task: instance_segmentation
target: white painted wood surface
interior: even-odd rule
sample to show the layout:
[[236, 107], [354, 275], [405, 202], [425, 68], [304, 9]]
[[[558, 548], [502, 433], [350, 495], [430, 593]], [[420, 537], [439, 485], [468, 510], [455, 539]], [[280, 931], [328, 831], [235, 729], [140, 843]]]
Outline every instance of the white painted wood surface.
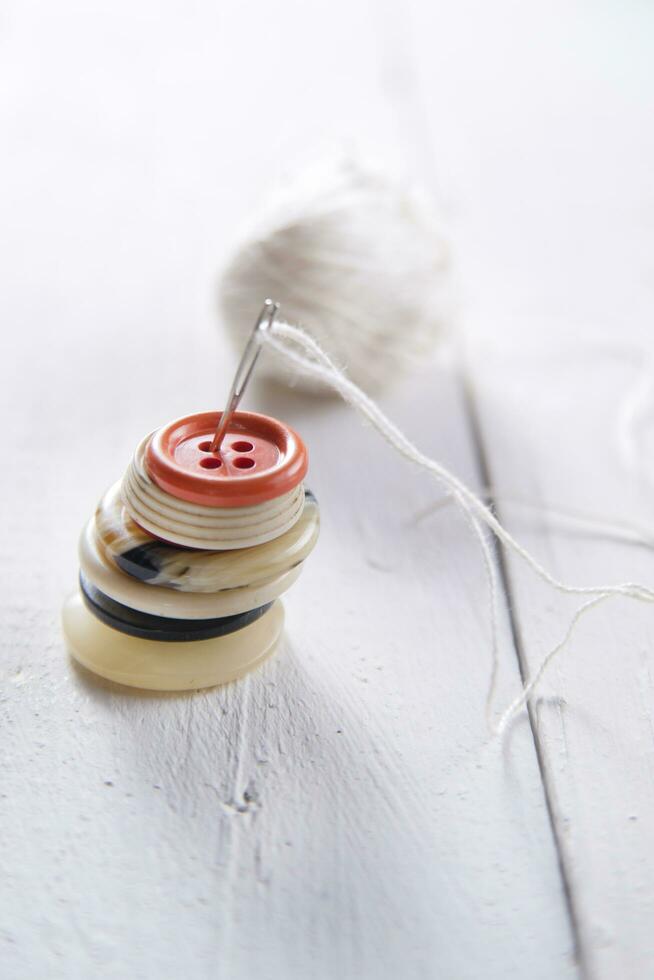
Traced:
[[[232, 367], [212, 311], [214, 276], [240, 222], [289, 164], [344, 136], [400, 150], [451, 201], [482, 446], [478, 446], [457, 374], [436, 369], [390, 393], [383, 405], [431, 453], [478, 486], [482, 449], [498, 491], [651, 522], [649, 497], [622, 468], [611, 415], [634, 375], [631, 362], [596, 351], [598, 342], [642, 351], [651, 344], [652, 171], [650, 13], [645, 7], [542, 6], [414, 3], [403, 13], [390, 4], [307, 5], [77, 4], [11, 4], [3, 13], [0, 106], [4, 148], [0, 245], [4, 450], [1, 823], [3, 977], [464, 978], [648, 977], [652, 970], [651, 615], [617, 603], [583, 626], [569, 658], [553, 671], [531, 717], [516, 722], [504, 747], [483, 745], [489, 650], [484, 585], [477, 549], [462, 521], [446, 511], [416, 523], [435, 489], [396, 460], [345, 408], [259, 386], [250, 403], [297, 424], [312, 450], [311, 482], [324, 511], [322, 541], [287, 601], [288, 631], [277, 659], [239, 685], [189, 696], [151, 696], [102, 684], [73, 666], [63, 652], [57, 621], [61, 602], [76, 580], [76, 534], [105, 486], [119, 475], [141, 434], [170, 417], [217, 403]], [[578, 581], [652, 575], [648, 552], [569, 534], [506, 504], [506, 521], [555, 570]], [[562, 629], [564, 611], [510, 563], [514, 622], [528, 668]], [[502, 624], [502, 704], [519, 690], [519, 665], [507, 620]]]
[[[654, 516], [647, 458], [634, 470], [624, 466], [617, 417], [629, 392], [641, 378], [654, 348], [652, 272], [654, 139], [650, 120], [654, 95], [653, 10], [647, 7], [555, 3], [536, 17], [532, 8], [505, 4], [475, 11], [476, 32], [470, 32], [470, 7], [465, 5], [448, 20], [447, 45], [417, 46], [424, 89], [437, 92], [446, 72], [457, 97], [433, 118], [433, 132], [441, 133], [444, 164], [465, 186], [459, 246], [462, 278], [470, 290], [466, 322], [473, 389], [491, 481], [497, 488], [499, 513], [509, 526], [556, 575], [577, 584], [654, 580], [651, 551], [579, 533], [540, 511], [518, 508], [509, 501], [521, 497], [651, 528]], [[588, 617], [540, 691], [532, 717], [571, 901], [582, 971], [590, 977], [641, 979], [654, 975], [654, 940], [651, 926], [654, 897], [652, 742], [652, 654], [654, 622], [650, 611], [618, 600]], [[563, 602], [538, 585], [520, 562], [509, 560], [510, 587], [522, 657], [527, 676], [564, 631], [576, 602]], [[488, 70], [488, 84], [480, 91], [468, 69], [472, 60]], [[432, 16], [417, 6], [416, 37], [424, 38]], [[474, 135], [475, 157], [459, 124], [463, 116]], [[495, 29], [498, 15], [508, 28], [500, 37]], [[652, 451], [646, 425], [642, 451]], [[492, 36], [492, 65], [484, 53]]]

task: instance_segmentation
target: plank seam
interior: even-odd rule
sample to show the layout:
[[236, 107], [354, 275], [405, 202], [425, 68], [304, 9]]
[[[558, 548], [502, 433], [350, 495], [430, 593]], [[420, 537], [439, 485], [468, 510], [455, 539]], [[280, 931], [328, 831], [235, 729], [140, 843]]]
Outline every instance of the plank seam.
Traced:
[[[527, 713], [541, 780], [548, 818], [556, 852], [565, 905], [573, 940], [573, 956], [580, 973], [581, 980], [590, 980], [587, 957], [583, 942], [572, 882], [567, 866], [555, 811], [553, 789], [548, 774], [543, 746], [539, 737], [536, 714], [532, 703], [527, 702]], [[515, 594], [512, 585], [504, 548], [493, 534], [491, 548], [498, 568], [500, 585], [521, 680], [523, 686], [527, 679], [527, 664], [521, 632], [514, 605]], [[468, 424], [482, 487], [494, 487], [489, 460], [482, 433], [477, 403], [470, 377], [462, 369], [459, 373], [462, 390], [464, 411]], [[501, 519], [501, 514], [493, 493], [489, 488], [488, 505]]]

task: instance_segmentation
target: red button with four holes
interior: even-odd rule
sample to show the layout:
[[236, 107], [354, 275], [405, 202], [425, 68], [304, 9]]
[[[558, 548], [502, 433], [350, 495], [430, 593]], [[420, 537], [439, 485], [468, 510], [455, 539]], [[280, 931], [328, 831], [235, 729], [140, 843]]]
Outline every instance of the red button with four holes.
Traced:
[[209, 506], [224, 507], [250, 506], [276, 498], [290, 491], [303, 480], [308, 468], [308, 455], [305, 445], [295, 431], [280, 421], [261, 414], [237, 411], [231, 419], [219, 452], [212, 454], [210, 446], [222, 413], [208, 412], [186, 416], [170, 423], [154, 433], [147, 446], [145, 460], [149, 476], [160, 488], [180, 499]]

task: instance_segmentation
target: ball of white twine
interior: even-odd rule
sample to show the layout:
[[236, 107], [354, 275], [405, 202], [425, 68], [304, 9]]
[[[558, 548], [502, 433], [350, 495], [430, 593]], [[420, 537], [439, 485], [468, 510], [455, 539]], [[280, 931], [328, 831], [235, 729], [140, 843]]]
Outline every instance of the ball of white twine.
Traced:
[[[224, 321], [235, 342], [236, 350], [241, 350], [256, 317], [260, 297], [270, 295], [280, 302], [286, 318], [307, 328], [338, 365], [347, 370], [349, 377], [368, 390], [379, 390], [397, 376], [412, 369], [431, 352], [442, 337], [450, 317], [449, 250], [434, 203], [419, 191], [351, 159], [310, 171], [278, 193], [228, 261], [221, 283], [220, 303]], [[262, 372], [310, 390], [325, 390], [320, 380], [295, 370], [277, 356], [269, 358]]]

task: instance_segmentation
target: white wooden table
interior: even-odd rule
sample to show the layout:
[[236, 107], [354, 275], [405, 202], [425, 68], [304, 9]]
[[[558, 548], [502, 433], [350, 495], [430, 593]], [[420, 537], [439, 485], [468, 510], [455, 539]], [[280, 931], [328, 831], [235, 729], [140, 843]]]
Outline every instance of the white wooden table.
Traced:
[[[311, 480], [325, 519], [319, 547], [288, 599], [286, 637], [277, 658], [239, 684], [191, 695], [155, 696], [103, 684], [72, 665], [62, 647], [58, 610], [75, 581], [77, 533], [105, 486], [118, 477], [142, 434], [176, 415], [219, 405], [235, 362], [214, 316], [214, 278], [239, 226], [284, 171], [346, 137], [400, 156], [447, 202], [453, 229], [470, 376], [437, 369], [397, 386], [383, 407], [429, 451], [477, 488], [491, 480], [505, 522], [553, 572], [579, 583], [654, 578], [652, 551], [563, 528], [544, 513], [505, 502], [520, 497], [653, 525], [652, 489], [620, 457], [614, 415], [653, 342], [654, 169], [652, 10], [647, 4], [415, 2], [276, 3], [35, 2], [5, 4], [0, 25], [2, 414], [4, 447], [2, 564], [1, 973], [5, 980], [32, 978], [426, 978], [645, 978], [654, 975], [653, 613], [616, 600], [583, 622], [573, 644], [501, 745], [485, 745], [484, 705], [490, 659], [485, 589], [477, 546], [450, 507], [419, 518], [435, 499], [435, 487], [400, 463], [344, 407], [258, 386], [248, 403], [298, 425], [312, 450]], [[566, 624], [571, 610], [508, 560], [499, 704], [506, 704]]]

